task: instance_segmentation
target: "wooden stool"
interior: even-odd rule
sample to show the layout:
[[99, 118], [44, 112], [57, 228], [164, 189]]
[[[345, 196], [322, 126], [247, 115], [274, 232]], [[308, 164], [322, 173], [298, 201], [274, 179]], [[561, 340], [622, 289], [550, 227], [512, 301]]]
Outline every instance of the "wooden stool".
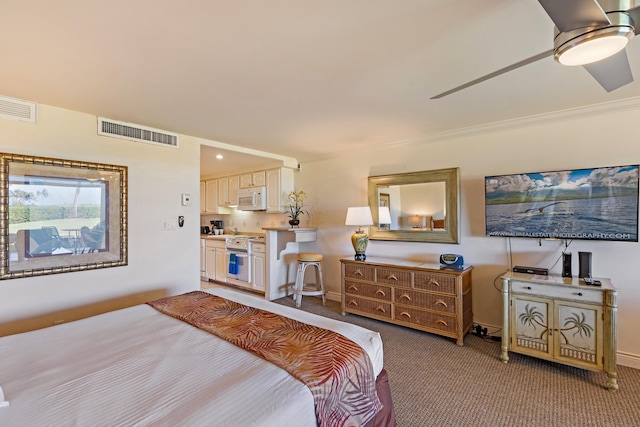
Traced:
[[[325, 304], [325, 292], [322, 277], [321, 264], [323, 259], [323, 255], [315, 253], [301, 253], [297, 255], [298, 267], [295, 284], [289, 287], [289, 292], [293, 293], [293, 298], [296, 303], [296, 307], [300, 307], [303, 295], [312, 296], [322, 296], [323, 307]], [[305, 275], [305, 269], [310, 266], [314, 266], [316, 271], [316, 282], [315, 286], [309, 286], [305, 287], [304, 279]]]

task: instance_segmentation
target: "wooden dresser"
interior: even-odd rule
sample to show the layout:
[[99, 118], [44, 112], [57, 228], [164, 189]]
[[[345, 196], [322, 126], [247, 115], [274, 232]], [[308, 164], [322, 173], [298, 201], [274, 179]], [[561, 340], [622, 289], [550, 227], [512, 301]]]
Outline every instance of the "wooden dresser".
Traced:
[[457, 269], [422, 263], [389, 258], [368, 257], [366, 261], [358, 261], [351, 259], [342, 259], [342, 314], [350, 313], [445, 336], [455, 338], [458, 345], [463, 345], [463, 337], [472, 327], [472, 266], [467, 266]]

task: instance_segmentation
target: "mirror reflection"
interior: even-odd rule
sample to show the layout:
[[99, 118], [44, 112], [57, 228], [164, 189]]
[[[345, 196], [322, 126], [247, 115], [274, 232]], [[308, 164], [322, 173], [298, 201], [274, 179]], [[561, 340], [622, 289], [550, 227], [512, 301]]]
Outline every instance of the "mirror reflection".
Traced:
[[458, 168], [400, 174], [369, 177], [369, 202], [374, 218], [374, 224], [370, 231], [370, 239], [454, 243], [458, 243]]

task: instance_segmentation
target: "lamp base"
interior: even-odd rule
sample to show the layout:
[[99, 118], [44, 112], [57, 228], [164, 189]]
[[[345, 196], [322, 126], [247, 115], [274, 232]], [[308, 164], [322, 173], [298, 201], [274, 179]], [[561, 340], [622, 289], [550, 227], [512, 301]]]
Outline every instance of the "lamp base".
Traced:
[[356, 253], [354, 260], [364, 261], [366, 258], [365, 253], [368, 243], [368, 235], [360, 230], [358, 230], [353, 234], [351, 238], [354, 249]]

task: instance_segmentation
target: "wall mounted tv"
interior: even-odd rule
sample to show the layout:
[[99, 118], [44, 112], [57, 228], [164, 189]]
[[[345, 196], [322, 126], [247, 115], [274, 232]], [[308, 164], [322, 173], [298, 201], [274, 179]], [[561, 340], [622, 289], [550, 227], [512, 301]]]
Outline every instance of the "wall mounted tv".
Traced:
[[625, 241], [638, 242], [638, 199], [639, 165], [583, 169], [503, 175], [485, 177], [485, 215], [487, 236], [545, 238]]

